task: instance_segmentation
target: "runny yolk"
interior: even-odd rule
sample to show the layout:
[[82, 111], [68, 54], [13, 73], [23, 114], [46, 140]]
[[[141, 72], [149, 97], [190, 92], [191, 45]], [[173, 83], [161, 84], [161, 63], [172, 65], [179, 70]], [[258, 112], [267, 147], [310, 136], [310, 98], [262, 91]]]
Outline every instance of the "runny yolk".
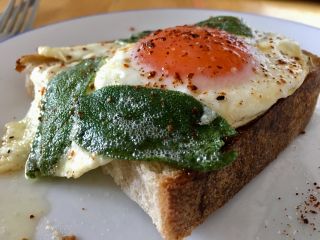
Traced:
[[157, 31], [139, 41], [134, 51], [133, 57], [140, 66], [143, 71], [152, 71], [152, 75], [160, 74], [163, 76], [169, 76], [180, 79], [187, 78], [189, 79], [198, 76], [214, 80], [244, 68], [250, 60], [251, 56], [244, 42], [240, 39], [222, 30], [206, 28], [194, 26], [177, 26], [179, 27], [169, 28]]

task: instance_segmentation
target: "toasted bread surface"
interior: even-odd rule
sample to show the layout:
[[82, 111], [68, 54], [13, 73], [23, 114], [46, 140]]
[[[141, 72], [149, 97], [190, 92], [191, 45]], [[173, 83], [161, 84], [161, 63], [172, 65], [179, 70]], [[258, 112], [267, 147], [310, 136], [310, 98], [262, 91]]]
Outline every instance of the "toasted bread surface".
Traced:
[[236, 194], [239, 190], [259, 173], [298, 135], [304, 130], [310, 119], [315, 108], [320, 90], [320, 60], [313, 55], [309, 54], [312, 60], [311, 70], [304, 82], [294, 94], [284, 99], [281, 99], [264, 114], [252, 122], [238, 129], [238, 136], [227, 140], [224, 151], [236, 150], [238, 154], [237, 159], [230, 165], [218, 171], [203, 172], [180, 170], [159, 164], [141, 162], [119, 161], [113, 161], [104, 167], [104, 171], [110, 174], [121, 188], [149, 214], [164, 239], [171, 240], [182, 239], [190, 234], [193, 229], [204, 221], [212, 212], [221, 207]]

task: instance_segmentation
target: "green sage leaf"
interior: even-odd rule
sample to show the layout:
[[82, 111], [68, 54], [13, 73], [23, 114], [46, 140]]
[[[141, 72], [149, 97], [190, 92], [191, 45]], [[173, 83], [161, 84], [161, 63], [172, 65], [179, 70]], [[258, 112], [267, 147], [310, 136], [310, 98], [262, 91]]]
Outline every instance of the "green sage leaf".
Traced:
[[[215, 17], [210, 17], [209, 19], [199, 22], [195, 24], [196, 26], [213, 28], [217, 28], [223, 30], [232, 34], [250, 37], [253, 37], [252, 32], [250, 28], [242, 22], [239, 18], [231, 16], [217, 16]], [[124, 43], [133, 43], [139, 41], [140, 39], [145, 37], [151, 34], [154, 31], [147, 30], [145, 31], [144, 31], [133, 34], [128, 38], [117, 40], [117, 42]]]
[[76, 129], [75, 142], [89, 152], [120, 160], [138, 160], [163, 162], [190, 169], [206, 171], [220, 168], [230, 163], [236, 156], [234, 152], [225, 153], [221, 152], [221, 148], [224, 144], [224, 138], [235, 134], [235, 130], [222, 118], [218, 117], [208, 125], [200, 125], [200, 119], [203, 113], [203, 105], [191, 96], [175, 91], [164, 90], [130, 86], [110, 86], [96, 91], [90, 95], [81, 97], [77, 104], [75, 119]]
[[239, 18], [231, 16], [217, 16], [215, 17], [211, 17], [208, 19], [195, 24], [196, 26], [213, 28], [217, 28], [223, 30], [232, 34], [245, 36], [249, 37], [253, 37], [252, 32], [250, 28], [242, 22]]
[[132, 43], [136, 42], [142, 38], [146, 37], [147, 36], [153, 32], [154, 31], [147, 30], [145, 31], [144, 31], [133, 34], [128, 38], [117, 40], [118, 42], [127, 43]]
[[96, 71], [100, 65], [101, 59], [92, 60], [90, 59], [82, 61], [82, 62], [60, 73], [51, 80], [48, 86], [47, 91], [42, 102], [40, 122], [36, 134], [26, 166], [26, 175], [31, 178], [41, 175], [42, 176], [46, 176], [53, 175], [57, 163], [66, 148], [71, 144], [71, 140], [69, 138], [73, 123], [73, 116], [75, 105], [81, 95], [86, 94], [89, 84], [95, 75]]

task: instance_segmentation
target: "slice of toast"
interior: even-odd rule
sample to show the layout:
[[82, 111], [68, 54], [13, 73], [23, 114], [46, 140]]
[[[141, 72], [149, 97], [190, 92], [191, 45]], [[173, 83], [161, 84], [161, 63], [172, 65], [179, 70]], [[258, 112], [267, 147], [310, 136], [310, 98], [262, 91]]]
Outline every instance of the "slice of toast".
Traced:
[[230, 199], [246, 184], [260, 172], [298, 135], [304, 130], [310, 119], [315, 108], [320, 90], [320, 59], [307, 52], [311, 59], [312, 69], [299, 89], [292, 95], [284, 99], [281, 99], [264, 114], [250, 123], [237, 129], [239, 135], [227, 141], [225, 151], [232, 149], [238, 152], [238, 157], [232, 164], [218, 171], [203, 173], [194, 171], [180, 170], [162, 164], [128, 161], [113, 161], [102, 168], [104, 172], [110, 174], [127, 195], [141, 206], [150, 216], [163, 238], [170, 240], [181, 239], [191, 234], [193, 229], [204, 221], [209, 214], [221, 207]]

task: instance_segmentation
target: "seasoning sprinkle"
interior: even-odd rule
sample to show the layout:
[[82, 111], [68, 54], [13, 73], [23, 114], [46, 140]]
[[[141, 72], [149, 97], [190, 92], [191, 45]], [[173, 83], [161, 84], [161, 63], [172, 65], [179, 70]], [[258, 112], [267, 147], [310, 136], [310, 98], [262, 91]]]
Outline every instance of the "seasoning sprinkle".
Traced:
[[147, 78], [150, 79], [155, 77], [156, 75], [156, 71], [151, 71], [150, 73], [149, 71]]
[[216, 100], [220, 101], [225, 100], [225, 96], [224, 95], [220, 95], [218, 96], [217, 96]]

